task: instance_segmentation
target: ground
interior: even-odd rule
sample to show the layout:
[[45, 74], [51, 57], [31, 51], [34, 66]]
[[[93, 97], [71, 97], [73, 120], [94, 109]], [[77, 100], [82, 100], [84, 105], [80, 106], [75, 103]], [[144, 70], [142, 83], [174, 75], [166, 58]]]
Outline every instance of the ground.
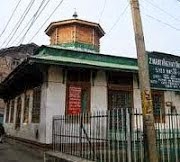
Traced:
[[38, 152], [21, 145], [13, 143], [4, 142], [2, 145], [0, 142], [0, 162], [43, 162], [43, 158], [42, 154], [41, 154]]

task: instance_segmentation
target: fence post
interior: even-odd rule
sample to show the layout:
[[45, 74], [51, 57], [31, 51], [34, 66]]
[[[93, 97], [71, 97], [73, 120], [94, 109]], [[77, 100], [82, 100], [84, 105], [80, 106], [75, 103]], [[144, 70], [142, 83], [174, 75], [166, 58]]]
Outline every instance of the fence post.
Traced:
[[82, 114], [79, 114], [80, 121], [79, 122], [80, 127], [79, 128], [79, 136], [80, 134], [79, 138], [80, 142], [79, 140], [80, 144], [80, 155], [82, 158], [82, 130], [83, 124], [82, 115], [84, 114], [80, 113]]
[[55, 124], [54, 126], [55, 122], [54, 124], [54, 118], [52, 118], [52, 147], [54, 152], [55, 150]]
[[126, 127], [127, 131], [126, 129], [127, 135], [126, 133], [127, 146], [127, 150], [128, 162], [132, 162], [132, 158], [131, 151], [132, 150], [131, 147], [131, 129], [129, 128], [131, 128], [130, 113], [129, 109], [127, 108], [125, 109], [126, 113]]

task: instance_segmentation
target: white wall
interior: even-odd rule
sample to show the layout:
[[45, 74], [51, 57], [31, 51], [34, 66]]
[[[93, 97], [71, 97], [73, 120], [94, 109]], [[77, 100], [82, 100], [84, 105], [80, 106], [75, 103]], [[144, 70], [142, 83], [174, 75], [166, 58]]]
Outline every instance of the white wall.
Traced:
[[103, 71], [98, 71], [96, 76], [94, 80], [94, 82], [92, 79], [93, 84], [92, 82], [91, 89], [91, 111], [95, 111], [100, 110], [102, 111], [107, 110], [108, 107], [107, 102], [108, 104], [107, 99], [107, 90], [106, 73]]
[[138, 113], [141, 113], [142, 111], [141, 106], [142, 108], [141, 99], [141, 94], [138, 83], [138, 74], [133, 74], [133, 97], [134, 105], [134, 109], [137, 109]]
[[65, 114], [65, 102], [66, 90], [66, 86], [65, 81], [63, 84], [63, 74], [62, 69], [56, 66], [50, 66], [49, 70], [48, 71], [48, 76], [47, 89], [46, 108], [46, 143], [51, 143], [52, 141], [52, 119], [54, 115], [60, 115]]

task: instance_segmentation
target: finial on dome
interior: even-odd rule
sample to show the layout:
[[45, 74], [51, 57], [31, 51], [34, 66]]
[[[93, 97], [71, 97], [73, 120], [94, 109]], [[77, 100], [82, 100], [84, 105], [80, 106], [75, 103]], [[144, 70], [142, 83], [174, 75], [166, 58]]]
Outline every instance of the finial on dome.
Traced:
[[73, 17], [76, 19], [78, 16], [76, 10], [76, 8], [73, 15]]

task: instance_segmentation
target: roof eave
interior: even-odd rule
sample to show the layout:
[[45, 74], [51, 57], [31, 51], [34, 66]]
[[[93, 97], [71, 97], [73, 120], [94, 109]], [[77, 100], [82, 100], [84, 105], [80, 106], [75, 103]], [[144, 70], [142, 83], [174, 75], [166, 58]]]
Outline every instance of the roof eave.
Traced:
[[101, 37], [105, 35], [105, 33], [101, 26], [97, 23], [85, 21], [86, 20], [74, 19], [68, 19], [70, 20], [66, 20], [49, 23], [51, 24], [46, 28], [45, 32], [49, 37], [56, 26], [71, 24], [77, 23], [91, 26], [98, 29]]

